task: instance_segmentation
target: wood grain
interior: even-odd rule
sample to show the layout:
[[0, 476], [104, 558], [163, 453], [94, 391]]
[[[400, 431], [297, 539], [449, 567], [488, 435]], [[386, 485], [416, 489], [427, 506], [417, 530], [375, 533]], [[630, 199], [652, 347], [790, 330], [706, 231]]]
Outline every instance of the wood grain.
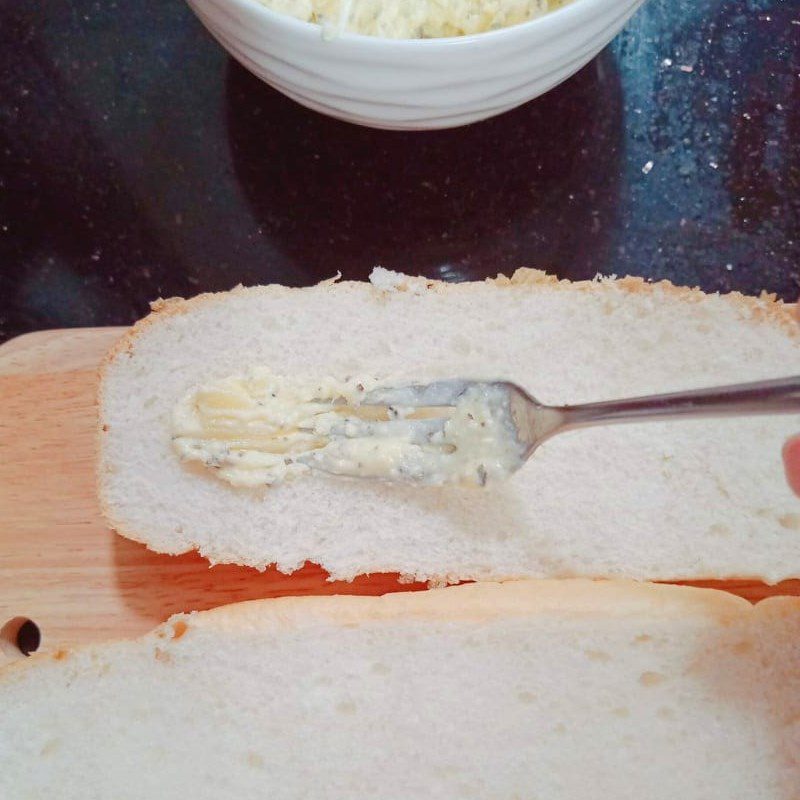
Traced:
[[175, 612], [206, 609], [231, 602], [290, 594], [380, 593], [424, 588], [423, 584], [399, 584], [396, 575], [368, 575], [351, 583], [329, 582], [325, 571], [311, 563], [292, 575], [228, 565], [209, 566], [207, 561], [194, 553], [176, 557], [157, 554], [108, 530], [99, 512], [94, 487], [97, 368], [110, 345], [120, 336], [123, 329], [46, 331], [23, 336], [0, 347], [0, 627], [15, 617], [28, 617], [37, 623], [42, 635], [41, 650], [48, 651], [94, 641], [139, 635], [146, 632]]
[[[400, 584], [396, 575], [367, 575], [351, 583], [331, 582], [323, 569], [311, 563], [292, 575], [227, 565], [213, 566], [195, 553], [176, 557], [157, 554], [108, 530], [99, 512], [94, 488], [97, 369], [107, 349], [123, 333], [121, 327], [40, 332], [17, 338], [0, 347], [0, 628], [11, 618], [26, 617], [36, 622], [42, 633], [41, 651], [49, 651], [98, 640], [141, 635], [175, 612], [206, 609], [230, 602], [291, 594], [380, 593], [425, 588], [420, 584]], [[752, 581], [694, 583], [726, 589], [755, 601], [769, 594], [800, 594], [800, 581], [791, 581], [772, 588]], [[12, 653], [12, 648], [0, 648], [0, 660]]]

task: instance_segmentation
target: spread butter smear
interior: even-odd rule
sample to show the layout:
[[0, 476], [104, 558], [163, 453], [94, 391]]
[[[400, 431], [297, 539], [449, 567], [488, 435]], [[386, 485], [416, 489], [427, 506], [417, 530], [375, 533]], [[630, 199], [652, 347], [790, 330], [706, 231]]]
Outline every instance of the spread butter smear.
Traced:
[[259, 487], [317, 472], [335, 475], [432, 484], [486, 484], [487, 480], [505, 477], [517, 469], [524, 456], [524, 447], [517, 441], [504, 392], [485, 384], [467, 389], [454, 405], [422, 408], [370, 403], [370, 393], [381, 386], [374, 379], [362, 378], [308, 380], [275, 375], [263, 368], [254, 368], [242, 375], [235, 375], [192, 390], [176, 406], [173, 416], [173, 447], [183, 461], [200, 462], [234, 487]]

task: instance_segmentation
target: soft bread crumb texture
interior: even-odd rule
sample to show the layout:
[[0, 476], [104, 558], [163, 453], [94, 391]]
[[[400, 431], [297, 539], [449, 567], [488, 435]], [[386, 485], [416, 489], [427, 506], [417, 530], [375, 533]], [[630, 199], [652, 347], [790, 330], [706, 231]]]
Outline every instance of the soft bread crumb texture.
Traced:
[[260, 287], [161, 303], [119, 343], [105, 365], [100, 396], [100, 496], [110, 526], [162, 553], [198, 550], [211, 560], [292, 571], [312, 560], [343, 580], [368, 572], [397, 572], [423, 581], [579, 576], [645, 579], [758, 578], [771, 583], [800, 575], [800, 536], [786, 522], [799, 508], [783, 477], [779, 450], [785, 438], [800, 429], [800, 415], [642, 424], [577, 431], [552, 438], [514, 478], [487, 491], [459, 487], [425, 488], [322, 477], [291, 482], [262, 491], [236, 490], [179, 462], [170, 445], [172, 409], [189, 389], [260, 364], [285, 375], [366, 375], [397, 384], [453, 377], [515, 380], [548, 404], [575, 403], [782, 376], [800, 372], [800, 340], [791, 308], [769, 297], [720, 296], [632, 278], [571, 283], [529, 269], [492, 281], [452, 285], [376, 269], [372, 284], [329, 281], [311, 288]]
[[0, 796], [18, 798], [100, 799], [257, 798], [543, 797], [568, 800], [596, 797], [702, 800], [794, 800], [800, 781], [800, 600], [771, 599], [756, 606], [718, 591], [632, 583], [566, 581], [471, 585], [380, 597], [291, 598], [253, 602], [177, 617], [144, 638], [75, 650], [64, 660], [38, 656], [0, 671]]

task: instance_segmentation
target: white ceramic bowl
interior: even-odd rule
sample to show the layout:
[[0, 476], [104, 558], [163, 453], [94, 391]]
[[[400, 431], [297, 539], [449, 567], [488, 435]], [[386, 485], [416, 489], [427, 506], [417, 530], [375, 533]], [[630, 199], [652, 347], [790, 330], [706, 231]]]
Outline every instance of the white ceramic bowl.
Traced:
[[320, 27], [270, 10], [254, 0], [188, 0], [190, 6], [215, 38], [248, 70], [301, 104], [318, 111], [351, 122], [379, 128], [418, 130], [454, 127], [500, 114], [548, 91], [584, 66], [616, 35], [643, 0], [575, 0], [557, 10], [523, 24], [471, 36], [418, 40], [395, 40], [346, 33], [332, 40], [323, 40]]

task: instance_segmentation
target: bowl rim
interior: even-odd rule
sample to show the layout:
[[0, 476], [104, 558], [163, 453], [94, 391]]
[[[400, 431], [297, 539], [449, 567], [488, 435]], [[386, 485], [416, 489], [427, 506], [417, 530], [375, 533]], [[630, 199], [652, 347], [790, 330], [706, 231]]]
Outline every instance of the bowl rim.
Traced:
[[[445, 47], [467, 47], [489, 42], [508, 35], [520, 36], [532, 30], [545, 35], [578, 21], [587, 13], [591, 14], [592, 10], [608, 6], [637, 4], [641, 0], [571, 0], [563, 6], [521, 23], [492, 30], [458, 36], [422, 38], [388, 38], [345, 31], [335, 36], [330, 43], [339, 42], [368, 47], [384, 49], [388, 46], [399, 49]], [[237, 6], [244, 11], [260, 15], [265, 21], [305, 37], [311, 36], [322, 40], [322, 26], [272, 9], [257, 0], [210, 0], [216, 4]], [[187, 0], [191, 4], [202, 4], [206, 0]]]

